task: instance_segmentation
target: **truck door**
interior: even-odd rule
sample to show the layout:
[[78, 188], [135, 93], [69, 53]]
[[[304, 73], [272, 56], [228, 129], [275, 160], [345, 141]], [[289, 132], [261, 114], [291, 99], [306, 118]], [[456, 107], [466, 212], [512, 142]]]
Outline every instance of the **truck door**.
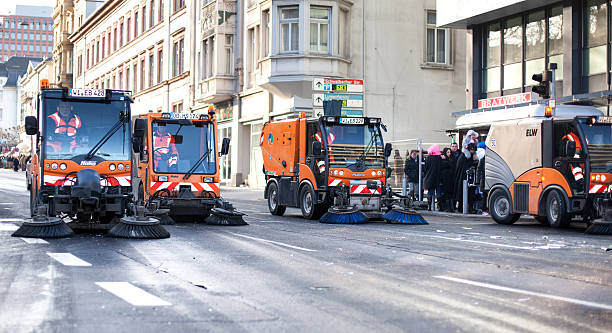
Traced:
[[[554, 128], [553, 147], [554, 151], [553, 156], [553, 167], [563, 174], [567, 181], [574, 195], [579, 194], [584, 194], [586, 187], [586, 168], [585, 170], [586, 155], [583, 149], [584, 145], [575, 124], [570, 122], [554, 122]], [[571, 148], [575, 145], [575, 149]]]
[[[318, 121], [307, 122], [306, 133], [306, 164], [313, 172], [315, 176], [316, 182], [317, 187], [326, 185], [325, 182], [325, 176], [328, 169], [328, 166], [325, 164], [324, 145], [322, 141], [321, 130]], [[315, 141], [321, 142], [322, 152], [320, 155], [313, 154], [312, 148]]]

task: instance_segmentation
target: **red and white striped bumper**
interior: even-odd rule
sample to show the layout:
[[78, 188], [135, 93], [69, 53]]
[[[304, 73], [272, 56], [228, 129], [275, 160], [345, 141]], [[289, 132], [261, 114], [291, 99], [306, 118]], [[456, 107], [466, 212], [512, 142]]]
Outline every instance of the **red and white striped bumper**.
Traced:
[[[43, 185], [54, 186], [60, 186], [65, 185], [70, 186], [74, 185], [76, 181], [76, 177], [68, 177], [48, 175], [44, 175], [43, 180]], [[131, 186], [131, 176], [117, 176], [111, 177], [105, 179], [101, 177], [100, 184], [102, 186]]]
[[191, 186], [191, 191], [196, 192], [206, 191], [211, 192], [219, 193], [220, 189], [220, 183], [208, 183], [186, 182], [151, 182], [150, 189], [153, 191], [155, 191], [163, 189], [167, 189], [171, 191], [179, 188], [182, 184], [183, 186], [187, 185]]
[[351, 185], [350, 188], [350, 194], [372, 194], [377, 195], [381, 194], [381, 186], [377, 186], [377, 188], [375, 189], [369, 189], [368, 190], [367, 185]]
[[612, 187], [612, 185], [595, 184], [591, 184], [590, 186], [589, 193], [593, 194], [600, 193], [605, 193], [610, 192], [610, 187]]

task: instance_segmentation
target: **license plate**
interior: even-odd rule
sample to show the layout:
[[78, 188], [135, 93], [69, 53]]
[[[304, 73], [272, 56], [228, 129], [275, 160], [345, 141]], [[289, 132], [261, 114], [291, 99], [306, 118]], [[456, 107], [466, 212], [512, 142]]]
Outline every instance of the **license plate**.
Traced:
[[106, 90], [102, 89], [69, 89], [68, 93], [69, 97], [106, 97]]
[[603, 124], [612, 124], [612, 117], [610, 116], [599, 116], [597, 122]]
[[343, 124], [350, 124], [359, 125], [364, 124], [364, 118], [352, 117], [343, 117], [340, 119], [340, 123]]

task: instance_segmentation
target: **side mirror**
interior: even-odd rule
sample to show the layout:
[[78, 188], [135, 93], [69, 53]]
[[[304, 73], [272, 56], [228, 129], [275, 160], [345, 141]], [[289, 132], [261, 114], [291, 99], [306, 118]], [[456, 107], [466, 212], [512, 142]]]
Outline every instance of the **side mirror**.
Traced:
[[133, 136], [140, 139], [144, 138], [146, 129], [146, 120], [142, 118], [136, 118], [134, 124]]
[[317, 141], [313, 141], [312, 146], [312, 154], [316, 156], [321, 155], [322, 153], [322, 151], [321, 142]]
[[384, 153], [386, 158], [387, 156], [387, 158], [391, 156], [392, 150], [392, 145], [391, 143], [387, 143], [385, 144], [385, 148]]
[[183, 136], [181, 135], [172, 135], [171, 138], [171, 142], [179, 145], [183, 143]]
[[25, 121], [25, 126], [26, 134], [29, 135], [34, 135], [38, 134], [38, 121], [36, 117], [32, 116], [26, 116]]
[[230, 139], [228, 138], [224, 138], [222, 144], [220, 153], [223, 157], [223, 155], [227, 155], [229, 153], [230, 143]]
[[132, 140], [132, 148], [134, 153], [142, 153], [143, 149], [142, 139], [138, 137], [133, 137]]
[[566, 143], [565, 148], [565, 157], [569, 157], [567, 158], [573, 157], [576, 153], [576, 142], [574, 141], [569, 141], [569, 139]]

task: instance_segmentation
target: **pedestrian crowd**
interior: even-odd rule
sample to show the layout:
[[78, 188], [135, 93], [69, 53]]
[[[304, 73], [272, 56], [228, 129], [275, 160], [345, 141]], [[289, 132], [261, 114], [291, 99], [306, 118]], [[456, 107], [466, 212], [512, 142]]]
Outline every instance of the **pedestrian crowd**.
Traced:
[[21, 170], [25, 172], [27, 163], [31, 157], [23, 153], [2, 153], [0, 156], [0, 167], [6, 169], [12, 169], [16, 172]]
[[[424, 162], [421, 169], [423, 195], [427, 198], [428, 210], [435, 210], [449, 212], [463, 212], [463, 184], [467, 179], [468, 201], [468, 212], [472, 214], [488, 214], [486, 205], [487, 201], [487, 194], [485, 190], [485, 160], [486, 146], [484, 142], [479, 142], [477, 132], [469, 130], [460, 147], [458, 143], [453, 141], [450, 146], [442, 149], [437, 145], [431, 145], [426, 152], [422, 152]], [[411, 150], [406, 152], [406, 158], [403, 159], [399, 150], [395, 150], [393, 161], [393, 183], [403, 186], [401, 169], [403, 163], [403, 176], [406, 180], [407, 193], [414, 199], [418, 198], [419, 165], [419, 150]]]

